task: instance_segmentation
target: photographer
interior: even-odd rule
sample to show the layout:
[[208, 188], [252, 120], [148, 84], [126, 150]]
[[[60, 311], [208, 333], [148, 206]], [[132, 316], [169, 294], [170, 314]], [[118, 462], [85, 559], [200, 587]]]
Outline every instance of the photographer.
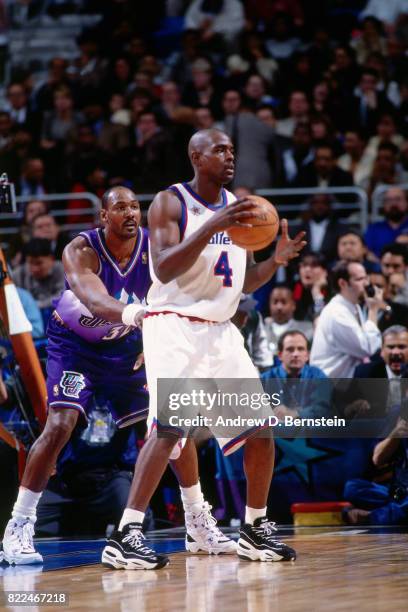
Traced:
[[401, 410], [405, 418], [400, 417], [396, 425], [388, 437], [377, 444], [374, 449], [372, 460], [375, 467], [382, 468], [394, 462], [392, 479], [388, 486], [361, 479], [354, 479], [346, 482], [344, 492], [344, 498], [352, 503], [354, 507], [346, 512], [346, 519], [349, 524], [395, 525], [408, 523], [408, 426], [406, 410]]
[[[382, 290], [376, 287], [371, 287], [373, 295], [369, 297], [367, 291], [369, 281], [366, 271], [361, 263], [353, 261], [339, 261], [333, 269], [332, 278], [334, 289], [337, 293], [322, 311], [317, 324], [313, 341], [310, 361], [311, 365], [319, 367], [328, 377], [349, 378], [353, 376], [355, 367], [379, 350], [381, 346], [381, 334], [377, 325], [378, 315], [381, 309], [387, 306], [384, 302]], [[360, 305], [363, 301], [367, 307], [367, 318]]]

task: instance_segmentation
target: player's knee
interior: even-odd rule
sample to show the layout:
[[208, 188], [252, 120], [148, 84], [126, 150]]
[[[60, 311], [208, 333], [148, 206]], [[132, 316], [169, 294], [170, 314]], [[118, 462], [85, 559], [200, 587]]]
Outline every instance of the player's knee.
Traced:
[[247, 443], [258, 452], [267, 453], [273, 452], [274, 448], [274, 439], [271, 437], [262, 437], [260, 434], [259, 436], [255, 436], [248, 441]]
[[78, 412], [71, 410], [58, 411], [56, 410], [50, 410], [46, 425], [41, 436], [42, 441], [48, 446], [53, 447], [63, 447], [69, 439], [78, 419]]

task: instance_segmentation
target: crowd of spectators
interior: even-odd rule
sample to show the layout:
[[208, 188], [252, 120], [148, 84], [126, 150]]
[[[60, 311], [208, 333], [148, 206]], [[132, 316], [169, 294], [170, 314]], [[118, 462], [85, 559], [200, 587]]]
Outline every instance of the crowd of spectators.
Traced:
[[[253, 297], [243, 296], [234, 321], [243, 333], [249, 352], [264, 377], [322, 378], [359, 376], [359, 366], [373, 365], [367, 376], [378, 370], [387, 379], [402, 377], [404, 367], [392, 370], [387, 351], [387, 328], [398, 326], [405, 339], [408, 322], [408, 203], [404, 183], [408, 183], [408, 59], [407, 50], [408, 10], [404, 1], [307, 2], [303, 0], [260, 1], [256, 0], [174, 0], [156, 3], [156, 10], [125, 0], [110, 0], [98, 25], [78, 36], [78, 58], [71, 62], [57, 56], [50, 61], [47, 79], [34, 83], [28, 70], [16, 70], [11, 75], [0, 110], [0, 167], [15, 184], [17, 193], [33, 199], [21, 208], [23, 218], [19, 233], [10, 240], [8, 255], [15, 283], [32, 294], [45, 319], [64, 282], [60, 257], [69, 238], [52, 215], [57, 209], [66, 224], [93, 222], [92, 216], [81, 215], [79, 209], [88, 207], [87, 201], [71, 201], [58, 207], [41, 201], [44, 195], [55, 192], [92, 193], [100, 197], [107, 187], [123, 183], [139, 193], [154, 193], [175, 182], [192, 178], [186, 144], [195, 130], [214, 127], [227, 131], [236, 149], [236, 175], [230, 188], [239, 198], [258, 189], [282, 187], [306, 188], [359, 187], [367, 193], [370, 213], [375, 211], [376, 194], [385, 191], [380, 201], [381, 220], [374, 220], [362, 232], [358, 218], [336, 215], [336, 204], [350, 202], [350, 194], [331, 195], [321, 192], [303, 198], [308, 207], [293, 223], [306, 232], [307, 246], [298, 261], [279, 272], [271, 284]], [[408, 351], [400, 348], [397, 357], [402, 366], [408, 362]], [[83, 2], [83, 10], [98, 11], [99, 3]], [[351, 415], [363, 416], [366, 407]], [[82, 3], [67, 4], [69, 11]]]

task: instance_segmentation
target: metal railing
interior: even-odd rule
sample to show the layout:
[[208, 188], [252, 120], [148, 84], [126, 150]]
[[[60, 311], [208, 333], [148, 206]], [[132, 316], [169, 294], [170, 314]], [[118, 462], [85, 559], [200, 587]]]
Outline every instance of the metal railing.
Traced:
[[[322, 194], [335, 196], [338, 195], [357, 198], [355, 202], [341, 202], [335, 200], [332, 204], [332, 209], [336, 211], [342, 211], [348, 216], [353, 212], [358, 214], [358, 222], [362, 232], [366, 229], [368, 222], [368, 198], [367, 194], [362, 188], [356, 187], [333, 187], [321, 188], [313, 187], [311, 188], [289, 188], [263, 189], [255, 190], [255, 194], [268, 198], [274, 198], [285, 197], [290, 198], [291, 202], [286, 204], [281, 202], [277, 206], [280, 215], [288, 213], [292, 214], [297, 212], [301, 213], [309, 209], [308, 201], [310, 196]], [[347, 216], [343, 221], [348, 222]], [[351, 222], [355, 223], [352, 218]]]
[[[290, 214], [292, 223], [300, 220], [301, 213], [305, 212], [309, 207], [308, 201], [312, 195], [324, 194], [334, 196], [346, 196], [354, 198], [355, 202], [341, 202], [335, 199], [332, 203], [332, 210], [342, 212], [345, 216], [343, 222], [356, 223], [355, 214], [351, 219], [347, 219], [347, 215], [354, 213], [357, 215], [357, 222], [363, 232], [368, 224], [368, 198], [366, 193], [363, 189], [355, 187], [330, 187], [326, 188], [303, 188], [263, 189], [255, 190], [255, 194], [268, 198], [275, 202], [280, 198], [290, 198], [290, 203], [276, 203], [280, 216]], [[39, 200], [47, 202], [63, 202], [79, 200], [87, 200], [91, 203], [88, 208], [54, 210], [49, 213], [56, 217], [61, 218], [72, 216], [85, 217], [91, 216], [97, 224], [101, 204], [100, 200], [95, 194], [88, 192], [81, 193], [45, 194], [41, 196], [16, 196], [17, 204], [23, 204], [35, 200]], [[1, 224], [0, 233], [4, 236], [17, 234], [20, 229], [23, 212], [21, 211], [16, 214], [6, 213], [0, 215]], [[62, 223], [61, 229], [67, 231], [80, 231], [92, 227], [95, 223], [88, 222]], [[155, 194], [138, 194], [137, 198], [141, 204], [142, 210], [146, 211], [148, 207], [154, 198]]]
[[[80, 208], [70, 210], [66, 209], [50, 211], [51, 215], [56, 217], [79, 216], [92, 216], [96, 221], [101, 205], [100, 199], [94, 194], [90, 192], [82, 192], [78, 193], [46, 194], [39, 196], [28, 195], [26, 196], [16, 196], [17, 205], [27, 203], [32, 201], [55, 202], [62, 202], [80, 200], [87, 200], [91, 203], [89, 208]], [[18, 233], [20, 229], [21, 221], [24, 215], [22, 211], [15, 213], [0, 213], [1, 226], [0, 231], [0, 235], [12, 235]], [[93, 226], [93, 223], [85, 222], [86, 223], [62, 224], [61, 229], [67, 231], [83, 230]]]

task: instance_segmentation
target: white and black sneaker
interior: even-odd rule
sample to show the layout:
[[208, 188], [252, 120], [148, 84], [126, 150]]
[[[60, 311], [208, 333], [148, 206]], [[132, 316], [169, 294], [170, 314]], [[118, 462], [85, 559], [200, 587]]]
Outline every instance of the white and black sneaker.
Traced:
[[4, 559], [11, 565], [22, 565], [43, 563], [43, 557], [35, 550], [33, 541], [35, 520], [28, 518], [11, 518], [6, 527], [3, 539], [3, 549]]
[[274, 534], [277, 530], [274, 523], [268, 520], [267, 517], [261, 517], [255, 520], [254, 525], [246, 524], [241, 528], [238, 542], [237, 551], [238, 556], [242, 559], [252, 561], [263, 561], [267, 562], [278, 561], [288, 561], [296, 559], [296, 551], [274, 538]]
[[159, 554], [144, 544], [145, 537], [142, 532], [142, 525], [139, 523], [130, 523], [125, 525], [122, 531], [115, 531], [108, 540], [102, 553], [102, 564], [107, 567], [114, 569], [150, 570], [164, 568], [169, 562], [169, 558], [164, 555]]
[[236, 542], [224, 535], [217, 526], [217, 522], [210, 512], [212, 508], [208, 502], [204, 502], [200, 507], [193, 511], [186, 510], [185, 514], [186, 532], [186, 538], [185, 542], [186, 550], [193, 553], [198, 553], [203, 552], [209, 554], [235, 554], [237, 550]]

